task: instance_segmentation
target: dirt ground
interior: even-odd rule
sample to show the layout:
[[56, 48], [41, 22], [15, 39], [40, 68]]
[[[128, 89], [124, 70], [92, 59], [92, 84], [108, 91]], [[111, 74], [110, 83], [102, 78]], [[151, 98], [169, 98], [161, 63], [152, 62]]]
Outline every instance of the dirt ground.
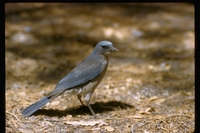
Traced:
[[[187, 3], [157, 3], [145, 4], [141, 3], [133, 4], [83, 4], [63, 3], [55, 4], [33, 3], [7, 3], [5, 6], [5, 17], [6, 69], [6, 133], [45, 133], [102, 133], [106, 132], [123, 133], [191, 133], [194, 131], [194, 5]], [[88, 108], [81, 105], [79, 101], [75, 95], [61, 95], [49, 103], [29, 117], [23, 117], [20, 112], [23, 109], [46, 95], [54, 88], [58, 81], [66, 75], [79, 62], [90, 54], [97, 42], [103, 40], [110, 40], [119, 51], [110, 55], [110, 60], [107, 72], [101, 83], [96, 89], [92, 98], [91, 105], [98, 117], [94, 118]]]

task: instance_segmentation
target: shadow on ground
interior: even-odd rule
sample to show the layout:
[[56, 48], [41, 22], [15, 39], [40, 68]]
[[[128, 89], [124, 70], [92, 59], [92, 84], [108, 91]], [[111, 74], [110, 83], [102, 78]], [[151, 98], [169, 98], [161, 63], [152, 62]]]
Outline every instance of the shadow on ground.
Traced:
[[[74, 107], [68, 108], [64, 110], [52, 109], [41, 109], [34, 113], [33, 115], [38, 115], [55, 116], [60, 117], [68, 115], [76, 116], [78, 115], [91, 114], [91, 113], [88, 107], [86, 106], [81, 106], [77, 107]], [[103, 113], [111, 111], [118, 109], [124, 110], [129, 108], [133, 108], [133, 106], [122, 102], [116, 101], [111, 101], [107, 102], [99, 102], [92, 104], [91, 105], [91, 106], [96, 114], [99, 113]]]

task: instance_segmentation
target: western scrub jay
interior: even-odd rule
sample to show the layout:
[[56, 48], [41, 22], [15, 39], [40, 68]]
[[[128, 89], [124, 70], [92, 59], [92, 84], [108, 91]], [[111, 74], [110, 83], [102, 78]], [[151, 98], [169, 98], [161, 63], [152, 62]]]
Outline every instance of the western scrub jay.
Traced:
[[84, 97], [84, 101], [86, 102], [89, 109], [94, 116], [96, 115], [90, 105], [90, 100], [93, 93], [95, 89], [98, 85], [102, 79], [105, 74], [108, 64], [108, 54], [111, 52], [118, 51], [118, 49], [114, 47], [110, 41], [100, 41], [96, 46], [93, 51], [88, 57], [83, 60], [69, 73], [62, 79], [60, 80], [53, 91], [52, 91], [46, 96], [26, 108], [21, 112], [23, 116], [29, 116], [49, 102], [61, 94], [65, 92], [66, 93], [75, 93], [77, 96], [82, 105], [84, 105], [81, 99], [82, 95]]

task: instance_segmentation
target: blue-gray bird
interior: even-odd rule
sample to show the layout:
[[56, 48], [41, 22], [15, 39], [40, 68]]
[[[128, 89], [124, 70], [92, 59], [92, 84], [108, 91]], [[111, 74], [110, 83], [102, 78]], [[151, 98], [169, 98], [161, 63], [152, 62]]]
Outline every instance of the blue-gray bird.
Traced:
[[52, 91], [46, 96], [41, 99], [35, 103], [31, 105], [26, 108], [21, 112], [23, 116], [29, 116], [49, 102], [58, 96], [63, 93], [72, 93], [76, 94], [82, 105], [84, 105], [81, 99], [82, 95], [84, 97], [84, 101], [86, 102], [88, 107], [93, 115], [95, 116], [95, 112], [93, 110], [90, 105], [90, 100], [93, 93], [95, 89], [98, 85], [102, 79], [105, 74], [108, 64], [108, 54], [111, 52], [118, 51], [118, 49], [112, 46], [114, 45], [109, 41], [100, 41], [96, 46], [91, 54], [77, 65], [75, 68], [62, 79], [59, 82], [56, 86], [54, 90]]

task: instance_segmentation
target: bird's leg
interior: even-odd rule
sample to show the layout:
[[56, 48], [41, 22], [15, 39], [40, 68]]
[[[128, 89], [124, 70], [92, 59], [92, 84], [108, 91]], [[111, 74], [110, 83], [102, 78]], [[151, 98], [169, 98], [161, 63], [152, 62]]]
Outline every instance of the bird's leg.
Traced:
[[81, 99], [81, 95], [77, 95], [78, 98], [82, 105], [83, 107], [84, 105]]
[[[91, 96], [87, 97], [87, 105], [89, 109], [93, 115], [94, 117], [95, 115], [95, 114], [93, 110], [90, 105], [90, 97]], [[82, 105], [83, 107], [84, 105], [81, 99], [81, 95], [77, 95], [78, 98]], [[89, 99], [88, 100], [88, 98], [89, 98]]]
[[95, 115], [96, 117], [95, 113], [91, 107], [89, 102], [88, 101], [87, 105], [94, 117]]
[[90, 101], [92, 93], [88, 93], [85, 97], [85, 101], [87, 102], [87, 105], [89, 109], [93, 115], [94, 116], [96, 116], [93, 110], [90, 105]]

